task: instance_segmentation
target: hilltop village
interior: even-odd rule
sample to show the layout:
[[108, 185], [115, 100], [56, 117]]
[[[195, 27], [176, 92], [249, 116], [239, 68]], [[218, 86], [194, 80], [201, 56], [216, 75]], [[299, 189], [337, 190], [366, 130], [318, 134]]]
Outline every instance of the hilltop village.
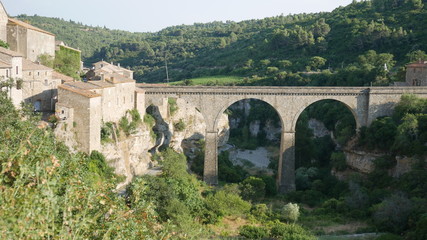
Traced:
[[[4, 7], [0, 4], [0, 40], [9, 44], [9, 49], [0, 48], [0, 76], [2, 80], [4, 90], [8, 90], [13, 103], [18, 108], [22, 102], [33, 105], [35, 111], [50, 113], [55, 113], [61, 120], [78, 127], [74, 129], [79, 137], [77, 138], [79, 149], [88, 153], [94, 150], [100, 150], [100, 131], [102, 122], [117, 122], [127, 111], [136, 108], [143, 117], [145, 112], [144, 91], [136, 87], [132, 71], [126, 68], [103, 61], [95, 62], [91, 69], [87, 71], [85, 81], [76, 80], [41, 64], [40, 63], [40, 56], [47, 55], [54, 57], [57, 50], [66, 49], [80, 56], [80, 50], [69, 47], [63, 42], [55, 40], [55, 35], [24, 22], [9, 17]], [[421, 61], [407, 65], [406, 82], [396, 82], [396, 86], [427, 86], [427, 62]]]
[[114, 64], [103, 61], [96, 62], [86, 74], [87, 81], [76, 80], [39, 63], [41, 55], [55, 56], [55, 51], [65, 48], [80, 55], [80, 51], [67, 46], [63, 42], [55, 40], [55, 35], [24, 22], [9, 17], [2, 4], [0, 4], [0, 39], [9, 45], [9, 50], [0, 46], [0, 77], [3, 84], [2, 90], [8, 91], [15, 106], [19, 108], [22, 103], [31, 104], [35, 111], [51, 114], [56, 113], [60, 120], [72, 123], [77, 126], [75, 130], [78, 136], [79, 150], [89, 153], [93, 150], [100, 150], [100, 135], [101, 121], [112, 121], [116, 122], [129, 110], [135, 108], [144, 113], [143, 91], [136, 89], [132, 71]]
[[[357, 12], [381, 11], [404, 3], [411, 14], [422, 9], [427, 17], [427, 8], [418, 1], [395, 1], [394, 6], [386, 6], [387, 0], [355, 1], [346, 8], [337, 8], [339, 12], [285, 16], [239, 23], [213, 23], [171, 27], [154, 34], [150, 41], [133, 32], [137, 37], [113, 44], [97, 34], [111, 31], [105, 27], [91, 27], [60, 19], [50, 22], [45, 17], [20, 15], [12, 19], [0, 1], [0, 61], [0, 239], [66, 239], [72, 237], [76, 239], [298, 239], [421, 240], [427, 237], [427, 66], [425, 48], [413, 51], [396, 65], [392, 55], [377, 48], [361, 53], [353, 63], [324, 64], [335, 61], [326, 42], [346, 35], [338, 21], [366, 24], [368, 30], [388, 32], [395, 42], [414, 37], [409, 29], [388, 29], [383, 22], [352, 19]], [[194, 64], [205, 61], [189, 46], [208, 41], [212, 48], [204, 53], [248, 50], [249, 55], [221, 54], [205, 65]], [[85, 57], [83, 41], [66, 44], [82, 32], [106, 45], [90, 44], [96, 51]], [[176, 43], [180, 50], [169, 55], [185, 53], [179, 66], [165, 51], [163, 39]], [[51, 62], [69, 55], [74, 61], [66, 71]], [[239, 24], [260, 33], [276, 24], [277, 29], [264, 37], [248, 34]], [[304, 56], [310, 51], [319, 56], [290, 59], [284, 48]], [[160, 82], [168, 65], [172, 84], [144, 84]], [[223, 68], [217, 59], [231, 57], [237, 64]], [[236, 81], [224, 83], [217, 79], [231, 77]], [[189, 33], [188, 29], [199, 31], [205, 38]], [[56, 31], [75, 25], [82, 27], [72, 30]], [[361, 46], [371, 39], [357, 37]], [[267, 47], [271, 49], [259, 57], [254, 56]], [[305, 81], [303, 77], [313, 78], [313, 85]], [[383, 18], [393, 23], [400, 18]], [[111, 30], [113, 38], [123, 36]], [[350, 17], [342, 20], [347, 10]], [[82, 59], [91, 66], [83, 66]]]

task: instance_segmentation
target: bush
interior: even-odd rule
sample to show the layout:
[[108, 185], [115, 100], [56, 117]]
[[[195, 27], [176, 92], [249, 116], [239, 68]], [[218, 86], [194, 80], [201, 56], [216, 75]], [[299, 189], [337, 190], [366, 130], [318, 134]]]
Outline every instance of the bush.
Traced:
[[271, 228], [270, 231], [270, 237], [286, 240], [314, 240], [317, 238], [310, 233], [306, 230], [300, 226], [295, 224], [286, 224], [278, 222], [275, 222]]
[[238, 194], [234, 193], [227, 192], [226, 190], [221, 190], [217, 192], [206, 197], [205, 201], [208, 209], [214, 212], [219, 216], [232, 216], [230, 215], [238, 216], [242, 216], [250, 212], [251, 207], [250, 203], [243, 200]]
[[338, 171], [343, 171], [347, 169], [347, 166], [345, 154], [342, 152], [333, 152], [331, 155], [331, 164], [332, 168], [336, 169]]
[[407, 198], [401, 194], [395, 194], [390, 197], [384, 200], [382, 203], [378, 205], [373, 217], [374, 222], [380, 231], [387, 231], [399, 234], [406, 230], [408, 223], [408, 219], [412, 209], [412, 202]]
[[169, 111], [170, 115], [174, 115], [175, 113], [178, 109], [177, 103], [175, 98], [168, 98]]
[[183, 119], [180, 119], [179, 121], [173, 124], [174, 128], [174, 130], [180, 132], [184, 130], [185, 130], [186, 126], [185, 121], [184, 123]]
[[265, 194], [265, 184], [263, 180], [260, 178], [251, 176], [247, 178], [240, 184], [240, 189], [242, 193], [242, 198], [246, 200], [251, 200], [258, 201], [264, 198]]
[[256, 219], [260, 221], [264, 221], [268, 219], [269, 209], [266, 204], [257, 204], [251, 208], [251, 213]]
[[300, 214], [299, 210], [299, 206], [296, 204], [292, 203], [288, 203], [283, 207], [283, 211], [282, 209], [284, 220], [285, 218], [287, 222], [291, 222], [295, 223], [298, 219]]
[[268, 233], [267, 229], [263, 227], [252, 226], [248, 225], [244, 225], [239, 229], [239, 233], [240, 235], [249, 239], [262, 239], [268, 237], [269, 234]]
[[383, 234], [375, 239], [376, 240], [400, 240], [403, 239], [399, 236], [394, 234], [388, 233], [384, 234]]

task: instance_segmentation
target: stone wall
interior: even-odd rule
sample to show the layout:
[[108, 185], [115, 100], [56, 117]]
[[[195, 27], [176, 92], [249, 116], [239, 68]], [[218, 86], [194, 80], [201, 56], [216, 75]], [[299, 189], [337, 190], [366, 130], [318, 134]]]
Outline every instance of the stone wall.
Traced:
[[100, 151], [101, 147], [100, 139], [101, 121], [101, 95], [86, 96], [82, 94], [59, 87], [58, 89], [59, 105], [63, 107], [67, 107], [71, 111], [73, 111], [72, 125], [78, 145], [77, 147], [82, 151], [89, 153], [94, 150]]
[[40, 104], [40, 111], [53, 111], [55, 108], [55, 102], [57, 95], [57, 88], [61, 83], [61, 79], [52, 79], [52, 69], [45, 69], [43, 70], [28, 70], [24, 71], [23, 76], [23, 100], [27, 103]]
[[427, 64], [423, 63], [419, 63], [419, 66], [417, 67], [409, 67], [411, 66], [410, 64], [407, 68], [406, 75], [406, 83], [410, 86], [427, 86]]
[[0, 40], [4, 41], [2, 42], [7, 42], [7, 30], [8, 16], [2, 4], [0, 2]]
[[29, 29], [28, 28], [26, 37], [27, 39], [27, 51], [26, 55], [27, 59], [28, 59], [34, 62], [38, 61], [38, 59], [39, 55], [43, 54], [47, 54], [51, 56], [55, 56], [55, 36], [40, 32]]

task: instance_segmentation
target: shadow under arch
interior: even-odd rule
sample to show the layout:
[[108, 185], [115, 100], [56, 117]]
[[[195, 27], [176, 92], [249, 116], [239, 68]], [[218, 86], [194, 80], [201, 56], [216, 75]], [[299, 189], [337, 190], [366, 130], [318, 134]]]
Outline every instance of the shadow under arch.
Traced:
[[[296, 118], [295, 127], [296, 132], [295, 151], [295, 168], [302, 167], [325, 167], [330, 165], [330, 159], [332, 152], [340, 151], [356, 133], [357, 127], [357, 116], [350, 106], [341, 101], [334, 99], [323, 99], [314, 101], [303, 108]], [[312, 127], [308, 126], [309, 121], [313, 119], [319, 121], [326, 126], [317, 125], [316, 122], [312, 122]], [[314, 136], [307, 132], [309, 128], [313, 129]]]
[[316, 100], [308, 103], [301, 107], [294, 117], [293, 120], [292, 124], [293, 130], [294, 132], [296, 129], [296, 125], [298, 120], [303, 112], [311, 106], [315, 104], [319, 103], [323, 101], [332, 101], [337, 102], [345, 106], [352, 114], [356, 124], [356, 129], [360, 128], [362, 125], [361, 121], [358, 116], [355, 109], [350, 106], [345, 102], [338, 99], [330, 98], [326, 98], [324, 99]]
[[[277, 124], [275, 128], [279, 137], [271, 141], [277, 143], [278, 151], [280, 155], [281, 137], [281, 133], [283, 130], [283, 121], [282, 117], [272, 103], [261, 98], [247, 97], [240, 97], [231, 99], [224, 104], [218, 114], [215, 119], [214, 127], [218, 131], [219, 125], [224, 113], [229, 109], [239, 103], [248, 104], [243, 101], [255, 101], [255, 105], [264, 104], [262, 109], [269, 109], [264, 113], [267, 118], [253, 119], [251, 120], [260, 120], [259, 124], [262, 126], [266, 123], [266, 121], [272, 120], [270, 124]], [[263, 145], [257, 140], [250, 143], [243, 143], [247, 146], [252, 145], [259, 147]], [[273, 170], [278, 172], [276, 174], [280, 174], [281, 169], [279, 163], [277, 163], [277, 169]], [[217, 156], [217, 163], [219, 166], [220, 158], [219, 160], [220, 152], [218, 149]], [[255, 114], [257, 114], [253, 112], [249, 112], [247, 116], [249, 118]], [[265, 129], [260, 128], [259, 133], [263, 134]], [[246, 123], [246, 127], [250, 125], [252, 121]], [[230, 124], [231, 117], [229, 116], [227, 120]], [[218, 166], [218, 176], [220, 179], [220, 172]], [[230, 132], [232, 131], [232, 127], [230, 127]], [[242, 149], [248, 149], [248, 148], [242, 147]], [[245, 108], [245, 105], [240, 107]], [[250, 102], [251, 106], [254, 106]], [[253, 138], [257, 138], [254, 135]], [[277, 181], [277, 175], [276, 177], [276, 183]], [[268, 153], [270, 156], [271, 152]], [[279, 154], [277, 157], [280, 158]], [[240, 114], [245, 114], [244, 112]], [[217, 139], [217, 143], [219, 142]]]
[[220, 119], [222, 114], [230, 107], [234, 104], [241, 101], [246, 100], [251, 100], [251, 99], [263, 102], [267, 104], [273, 109], [274, 109], [279, 118], [281, 127], [283, 128], [284, 124], [284, 121], [282, 117], [274, 106], [274, 103], [271, 102], [267, 100], [261, 98], [251, 97], [243, 97], [236, 99], [232, 99], [222, 106], [221, 110], [220, 110], [215, 118], [214, 124], [214, 128], [217, 129], [218, 123]]

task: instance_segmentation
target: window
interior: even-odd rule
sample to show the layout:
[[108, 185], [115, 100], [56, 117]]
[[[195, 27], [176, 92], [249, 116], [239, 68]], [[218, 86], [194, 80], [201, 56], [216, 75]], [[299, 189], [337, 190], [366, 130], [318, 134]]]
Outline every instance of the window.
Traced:
[[6, 77], [9, 77], [9, 72], [7, 68], [6, 71]]
[[38, 76], [40, 76], [40, 72], [38, 72]]
[[17, 65], [16, 68], [16, 74], [19, 74], [19, 69]]
[[31, 76], [31, 72], [29, 72], [29, 76]]

